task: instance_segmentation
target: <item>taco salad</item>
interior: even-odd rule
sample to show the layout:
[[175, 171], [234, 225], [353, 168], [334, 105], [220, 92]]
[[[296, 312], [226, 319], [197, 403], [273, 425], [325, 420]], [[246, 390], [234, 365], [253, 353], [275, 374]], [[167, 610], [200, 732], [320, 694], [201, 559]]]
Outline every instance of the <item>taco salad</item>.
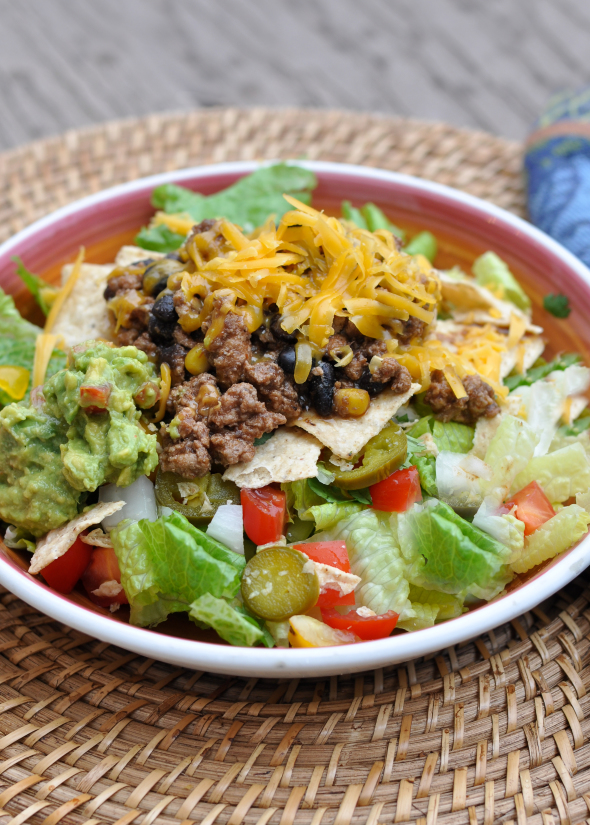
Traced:
[[0, 292], [0, 514], [6, 551], [27, 559], [28, 570], [60, 593], [76, 593], [140, 626], [153, 628], [177, 612], [232, 645], [310, 647], [356, 643], [433, 626], [499, 597], [585, 536], [590, 522], [590, 371], [577, 353], [563, 353], [547, 362], [542, 328], [532, 321], [531, 301], [505, 262], [490, 249], [474, 261], [470, 271], [436, 269], [437, 239], [425, 230], [410, 238], [375, 205], [343, 203], [340, 218], [313, 208], [314, 173], [290, 163], [263, 167], [210, 197], [168, 183], [153, 192], [154, 218], [110, 265], [85, 262], [84, 250], [64, 269], [61, 287], [49, 285], [17, 260], [17, 270], [47, 317], [43, 330], [20, 316], [11, 297]]

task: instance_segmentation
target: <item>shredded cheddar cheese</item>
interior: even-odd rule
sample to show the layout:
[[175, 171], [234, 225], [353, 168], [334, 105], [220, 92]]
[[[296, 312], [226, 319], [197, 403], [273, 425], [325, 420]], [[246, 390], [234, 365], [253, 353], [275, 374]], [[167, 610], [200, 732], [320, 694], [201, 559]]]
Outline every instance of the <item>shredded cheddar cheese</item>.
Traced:
[[[183, 276], [182, 289], [186, 299], [196, 310], [180, 319], [186, 333], [199, 329], [205, 319], [211, 319], [213, 307], [223, 297], [225, 309], [212, 318], [204, 345], [211, 342], [223, 327], [223, 315], [229, 311], [242, 315], [251, 333], [264, 322], [264, 309], [276, 304], [281, 314], [283, 330], [308, 340], [312, 347], [324, 348], [334, 331], [334, 316], [351, 318], [361, 333], [377, 339], [392, 339], [401, 322], [412, 316], [428, 324], [434, 321], [439, 292], [438, 278], [427, 261], [399, 252], [390, 231], [371, 233], [327, 216], [293, 198], [285, 196], [294, 209], [283, 216], [278, 228], [270, 220], [250, 238], [228, 221], [222, 221], [220, 229], [229, 249], [225, 255], [205, 262], [196, 241], [190, 239], [186, 247], [196, 270]], [[166, 224], [173, 228], [167, 216]]]
[[80, 274], [85, 252], [84, 247], [80, 247], [78, 255], [75, 261], [70, 274], [66, 282], [57, 295], [48, 315], [46, 321], [44, 329], [44, 333], [50, 333], [62, 307], [69, 296]]
[[157, 423], [163, 420], [166, 410], [166, 406], [171, 387], [171, 371], [169, 366], [166, 362], [162, 363], [160, 368], [161, 376], [161, 396], [158, 411], [152, 423]]
[[37, 336], [35, 343], [35, 351], [31, 386], [33, 389], [43, 385], [48, 365], [54, 349], [59, 348], [64, 349], [64, 343], [62, 335], [49, 334], [44, 332]]

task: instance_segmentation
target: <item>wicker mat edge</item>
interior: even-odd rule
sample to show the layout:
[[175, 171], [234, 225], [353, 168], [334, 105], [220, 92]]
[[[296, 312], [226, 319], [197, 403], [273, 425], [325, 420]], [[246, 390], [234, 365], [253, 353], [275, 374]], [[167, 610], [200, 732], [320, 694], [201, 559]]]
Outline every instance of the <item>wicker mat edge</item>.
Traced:
[[[590, 814], [590, 694], [590, 587], [581, 577], [537, 609], [474, 640], [431, 657], [364, 674], [319, 680], [243, 680], [178, 669], [98, 642], [43, 615], [4, 590], [0, 595], [0, 823], [200, 823], [204, 825], [351, 825], [406, 822], [492, 825], [495, 821], [574, 825]], [[0, 155], [0, 233], [1, 239], [67, 202], [124, 180], [184, 166], [234, 159], [306, 157], [379, 166], [422, 176], [458, 187], [522, 214], [521, 146], [501, 139], [444, 125], [347, 112], [215, 109], [110, 123], [32, 144]]]

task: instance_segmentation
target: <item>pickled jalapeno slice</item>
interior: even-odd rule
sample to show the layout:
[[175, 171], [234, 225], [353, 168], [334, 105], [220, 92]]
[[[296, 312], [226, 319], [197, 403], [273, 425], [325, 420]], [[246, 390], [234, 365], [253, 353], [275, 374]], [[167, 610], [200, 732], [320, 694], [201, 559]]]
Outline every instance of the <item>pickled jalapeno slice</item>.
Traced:
[[[159, 506], [168, 507], [180, 513], [193, 523], [197, 525], [206, 523], [210, 521], [220, 505], [229, 503], [240, 504], [240, 491], [232, 481], [224, 481], [219, 473], [208, 474], [203, 477], [190, 480], [171, 472], [158, 471], [155, 488], [156, 498]], [[182, 495], [179, 489], [179, 484], [188, 483], [194, 486], [194, 494], [189, 497]], [[187, 499], [186, 504], [182, 500]]]
[[399, 468], [406, 458], [407, 452], [407, 441], [405, 433], [397, 423], [392, 422], [379, 433], [368, 441], [360, 466], [348, 471], [336, 469], [335, 474], [334, 485], [346, 490], [357, 490], [373, 485], [386, 478]]
[[275, 546], [259, 551], [247, 564], [242, 577], [241, 593], [246, 607], [257, 616], [265, 620], [277, 622], [285, 620], [294, 615], [304, 613], [316, 604], [319, 597], [319, 581], [315, 571], [307, 556], [293, 548], [282, 546]]

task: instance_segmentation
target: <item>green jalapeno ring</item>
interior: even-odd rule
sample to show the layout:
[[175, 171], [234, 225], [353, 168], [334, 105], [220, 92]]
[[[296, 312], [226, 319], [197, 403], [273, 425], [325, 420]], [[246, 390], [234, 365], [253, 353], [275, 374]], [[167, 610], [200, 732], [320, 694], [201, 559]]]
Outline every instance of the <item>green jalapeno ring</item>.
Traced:
[[304, 613], [316, 604], [320, 593], [318, 577], [307, 556], [291, 547], [281, 546], [273, 546], [258, 552], [247, 564], [242, 576], [241, 593], [246, 607], [257, 616], [268, 621], [283, 621], [295, 615]]
[[161, 506], [168, 507], [184, 515], [188, 520], [197, 525], [209, 523], [219, 506], [229, 503], [240, 504], [240, 491], [233, 482], [223, 480], [220, 473], [208, 474], [201, 478], [190, 479], [191, 483], [197, 485], [203, 495], [196, 497], [194, 502], [184, 504], [178, 490], [178, 483], [190, 481], [174, 473], [158, 471], [155, 488], [157, 502]]
[[391, 422], [379, 433], [368, 441], [362, 460], [362, 465], [349, 471], [338, 469], [334, 471], [335, 475], [334, 484], [345, 490], [355, 490], [365, 488], [384, 480], [399, 468], [405, 460], [407, 455], [407, 438], [401, 427], [396, 422]]

